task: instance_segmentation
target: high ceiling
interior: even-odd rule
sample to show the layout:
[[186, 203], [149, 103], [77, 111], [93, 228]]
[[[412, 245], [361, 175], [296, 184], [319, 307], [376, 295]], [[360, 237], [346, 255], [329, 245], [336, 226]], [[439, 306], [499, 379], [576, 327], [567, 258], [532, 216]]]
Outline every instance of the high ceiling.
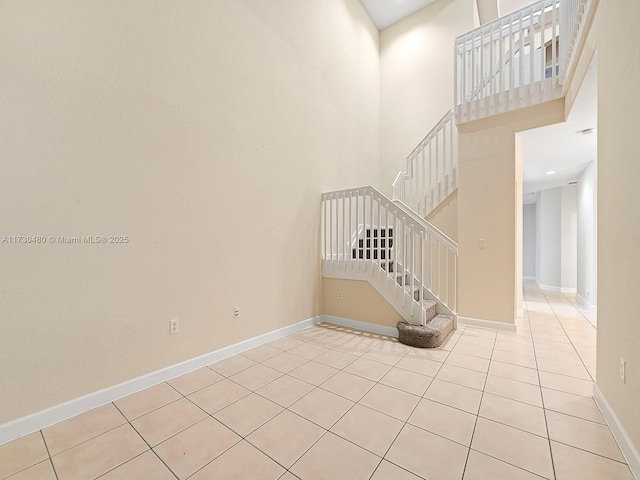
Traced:
[[406, 17], [437, 0], [361, 0], [361, 1], [377, 28], [381, 30]]
[[[437, 0], [361, 0], [362, 3], [372, 20], [379, 30], [382, 30]], [[481, 17], [487, 17], [487, 21], [510, 13], [531, 3], [533, 0], [476, 0], [478, 8], [481, 12], [488, 12], [488, 15], [481, 15]]]

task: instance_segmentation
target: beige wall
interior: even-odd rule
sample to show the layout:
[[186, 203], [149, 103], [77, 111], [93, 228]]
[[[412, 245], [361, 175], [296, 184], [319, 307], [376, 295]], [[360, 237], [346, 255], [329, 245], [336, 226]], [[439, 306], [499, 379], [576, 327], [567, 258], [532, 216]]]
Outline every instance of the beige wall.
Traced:
[[[398, 322], [404, 320], [395, 310], [367, 281], [350, 280], [327, 278], [322, 279], [322, 313], [349, 319], [391, 327], [395, 327]], [[342, 292], [342, 299], [339, 298], [339, 292]]]
[[433, 3], [382, 31], [380, 37], [381, 105], [381, 124], [380, 147], [382, 166], [382, 181], [383, 193], [390, 194], [393, 181], [399, 171], [406, 169], [405, 158], [424, 136], [434, 127], [436, 123], [453, 105], [453, 41], [455, 37], [472, 29], [474, 25], [474, 0], [440, 0]]
[[457, 190], [452, 194], [448, 198], [426, 217], [427, 220], [434, 225], [453, 240], [457, 242], [458, 234], [458, 192]]
[[[357, 0], [275, 0], [157, 1], [60, 2], [27, 0], [0, 3], [1, 40], [0, 111], [0, 217], [1, 235], [127, 235], [130, 241], [123, 245], [44, 245], [0, 244], [0, 318], [4, 319], [0, 342], [0, 424], [10, 420], [254, 336], [318, 315], [322, 299], [319, 260], [319, 214], [320, 192], [363, 184], [379, 185], [379, 34]], [[180, 320], [180, 334], [169, 336], [169, 319]], [[241, 307], [241, 319], [233, 320], [233, 306]]]
[[[640, 35], [637, 21], [640, 16], [640, 3], [635, 0], [622, 0], [613, 7], [601, 3], [597, 13], [598, 87], [598, 159], [597, 180], [598, 224], [597, 228], [598, 270], [598, 325], [597, 384], [610, 404], [636, 448], [640, 448], [640, 416], [638, 412], [638, 400], [640, 396], [640, 327], [637, 298], [640, 291], [640, 256], [638, 249], [638, 240], [640, 229], [640, 197], [638, 193], [640, 138], [637, 131], [637, 120], [640, 109], [640, 96], [637, 91], [640, 80]], [[619, 358], [625, 358], [627, 367], [627, 381], [623, 384], [618, 375]]]
[[[460, 156], [458, 202], [458, 312], [460, 316], [513, 324], [516, 307], [517, 234], [522, 199], [516, 179], [516, 132], [563, 121], [564, 117], [564, 104], [563, 99], [513, 112], [459, 125]], [[486, 248], [480, 249], [479, 242], [483, 237], [486, 241]]]

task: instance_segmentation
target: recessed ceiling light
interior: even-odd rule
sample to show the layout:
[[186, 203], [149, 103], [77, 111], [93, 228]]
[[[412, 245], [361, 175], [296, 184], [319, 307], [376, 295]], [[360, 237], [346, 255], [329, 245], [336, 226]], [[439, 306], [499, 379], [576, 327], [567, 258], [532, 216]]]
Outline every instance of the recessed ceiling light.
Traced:
[[546, 174], [548, 175], [552, 175], [556, 174], [556, 171], [552, 171], [554, 170], [550, 171], [547, 171]]

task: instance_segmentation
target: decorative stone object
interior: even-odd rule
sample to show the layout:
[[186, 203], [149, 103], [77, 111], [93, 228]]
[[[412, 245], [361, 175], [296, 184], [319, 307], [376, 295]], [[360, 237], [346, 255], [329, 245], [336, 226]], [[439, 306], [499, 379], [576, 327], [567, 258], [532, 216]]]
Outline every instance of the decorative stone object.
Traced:
[[410, 346], [422, 348], [434, 348], [439, 347], [453, 330], [453, 317], [449, 315], [438, 314], [424, 326], [418, 325], [412, 325], [404, 321], [397, 322], [397, 327], [399, 334], [398, 340], [402, 343]]

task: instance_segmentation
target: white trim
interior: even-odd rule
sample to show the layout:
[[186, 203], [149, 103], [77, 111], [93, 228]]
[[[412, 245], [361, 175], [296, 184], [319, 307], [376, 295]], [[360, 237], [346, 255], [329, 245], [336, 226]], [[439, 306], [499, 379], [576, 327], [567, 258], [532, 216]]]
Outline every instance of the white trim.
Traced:
[[561, 290], [561, 288], [556, 286], [543, 285], [539, 285], [539, 288], [543, 290], [556, 291], [560, 292]]
[[398, 336], [398, 331], [396, 327], [392, 327], [375, 324], [346, 318], [323, 314], [319, 316], [321, 321], [355, 329], [383, 335], [390, 336], [397, 338]]
[[520, 308], [518, 310], [517, 308], [517, 312], [516, 314], [518, 318], [520, 317], [524, 317], [524, 309]]
[[589, 302], [583, 297], [580, 294], [576, 293], [575, 297], [578, 302], [585, 307], [590, 311], [594, 311], [597, 309], [597, 305], [594, 305]]
[[614, 411], [597, 384], [593, 385], [593, 397], [609, 426], [621, 450], [623, 455], [627, 462], [632, 473], [636, 479], [640, 479], [640, 455]]
[[516, 325], [507, 323], [488, 320], [472, 318], [470, 317], [458, 316], [458, 323], [460, 324], [480, 327], [485, 328], [489, 328], [514, 332], [516, 332]]
[[575, 288], [562, 288], [562, 286], [560, 290], [562, 294], [563, 293], [570, 294], [575, 294], [577, 293], [577, 289]]
[[171, 366], [167, 367], [86, 395], [12, 421], [0, 425], [0, 445], [42, 429], [61, 421], [114, 401], [131, 394], [213, 363], [233, 355], [286, 336], [321, 322], [321, 316], [316, 316], [282, 328], [272, 331]]

